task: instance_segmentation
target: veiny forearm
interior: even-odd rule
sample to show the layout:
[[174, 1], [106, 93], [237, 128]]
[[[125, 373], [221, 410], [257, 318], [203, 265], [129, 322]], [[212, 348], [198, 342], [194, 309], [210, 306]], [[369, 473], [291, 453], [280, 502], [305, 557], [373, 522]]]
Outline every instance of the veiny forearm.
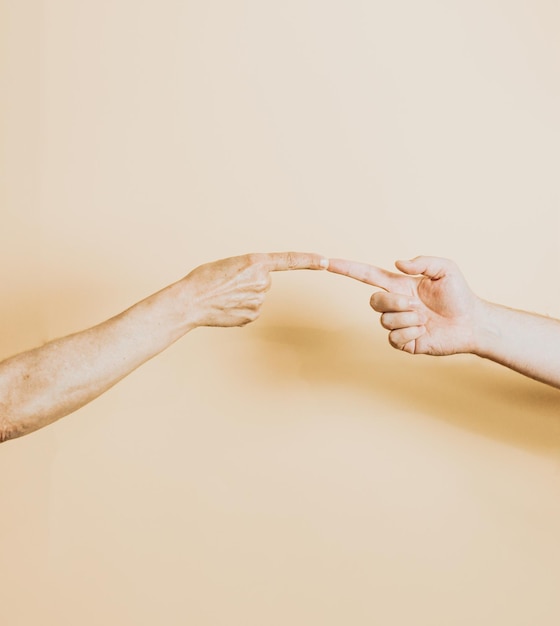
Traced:
[[284, 252], [249, 254], [223, 259], [197, 267], [181, 280], [140, 302], [121, 314], [95, 327], [55, 341], [0, 363], [0, 441], [24, 435], [49, 424], [86, 404], [108, 389], [140, 365], [162, 351], [196, 326], [230, 327], [243, 326], [257, 319], [270, 281], [270, 272], [306, 269], [318, 270], [327, 268], [328, 260], [315, 253]]
[[187, 281], [183, 280], [170, 286], [142, 301], [120, 314], [92, 328], [51, 342], [43, 346], [15, 356], [0, 363], [0, 441], [22, 436], [43, 427], [81, 407], [97, 397], [139, 366], [163, 350], [193, 328], [185, 311], [189, 306]]
[[500, 305], [483, 302], [476, 330], [477, 339], [474, 353], [494, 361], [532, 378], [556, 387], [560, 389], [560, 321], [549, 317], [512, 309]]

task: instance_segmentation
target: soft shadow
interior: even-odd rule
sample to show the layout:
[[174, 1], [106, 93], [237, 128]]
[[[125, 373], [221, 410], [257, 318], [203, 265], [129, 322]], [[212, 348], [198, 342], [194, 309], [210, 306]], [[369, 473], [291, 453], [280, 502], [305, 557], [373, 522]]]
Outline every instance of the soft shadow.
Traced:
[[297, 325], [278, 324], [256, 326], [253, 333], [262, 347], [262, 358], [268, 370], [275, 369], [275, 375], [280, 378], [293, 378], [294, 372], [286, 367], [284, 361], [275, 359], [275, 346], [281, 344], [294, 352], [301, 367], [297, 375], [315, 383], [349, 387], [374, 398], [382, 396], [401, 406], [417, 409], [419, 413], [439, 419], [476, 434], [530, 451], [558, 455], [560, 451], [560, 392], [489, 362], [467, 356], [438, 358], [405, 354], [391, 348], [381, 331], [369, 334], [348, 329], [333, 331]]

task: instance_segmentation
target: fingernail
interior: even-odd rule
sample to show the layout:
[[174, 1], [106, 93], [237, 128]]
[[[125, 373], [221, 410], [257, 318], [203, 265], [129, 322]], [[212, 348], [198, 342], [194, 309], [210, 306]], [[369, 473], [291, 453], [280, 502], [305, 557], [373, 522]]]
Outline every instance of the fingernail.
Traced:
[[422, 303], [420, 301], [418, 298], [411, 298], [409, 301], [409, 306], [413, 307], [418, 306]]
[[329, 259], [325, 258], [322, 258], [319, 263], [320, 266], [324, 269], [328, 269], [329, 265]]

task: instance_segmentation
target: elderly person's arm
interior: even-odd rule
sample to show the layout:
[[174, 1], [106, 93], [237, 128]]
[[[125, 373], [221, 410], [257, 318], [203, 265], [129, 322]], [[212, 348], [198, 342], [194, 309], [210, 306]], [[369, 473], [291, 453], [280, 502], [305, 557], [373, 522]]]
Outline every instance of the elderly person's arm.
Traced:
[[0, 442], [22, 436], [45, 426], [83, 406], [107, 390], [136, 368], [162, 351], [194, 328], [202, 326], [228, 327], [243, 326], [257, 318], [269, 287], [271, 271], [298, 269], [324, 269], [328, 262], [319, 255], [303, 253], [273, 253], [269, 254], [253, 254], [225, 259], [198, 267], [183, 279], [161, 290], [114, 317], [92, 328], [51, 342], [43, 346], [12, 357], [0, 363]]
[[472, 292], [455, 263], [446, 259], [422, 256], [408, 261], [397, 261], [396, 266], [402, 273], [398, 274], [373, 266], [340, 259], [330, 259], [329, 271], [347, 276], [384, 290], [373, 294], [370, 301], [372, 308], [381, 314], [381, 324], [389, 333], [389, 341], [393, 347], [412, 354], [447, 355], [459, 353], [471, 353], [494, 361], [532, 378], [560, 388], [560, 320], [509, 308], [482, 300]]

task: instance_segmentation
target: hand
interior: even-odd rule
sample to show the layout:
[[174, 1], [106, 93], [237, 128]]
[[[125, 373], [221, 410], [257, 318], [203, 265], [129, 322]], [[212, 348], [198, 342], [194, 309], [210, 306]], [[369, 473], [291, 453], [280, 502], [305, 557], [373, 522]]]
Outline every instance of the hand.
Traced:
[[283, 253], [251, 254], [223, 259], [197, 267], [184, 279], [192, 289], [189, 305], [193, 307], [195, 314], [193, 326], [220, 326], [224, 327], [243, 326], [257, 319], [267, 291], [271, 284], [270, 272], [277, 271], [303, 269], [327, 269], [328, 260], [317, 254], [292, 252]]
[[374, 310], [381, 313], [381, 325], [389, 331], [389, 341], [393, 347], [414, 354], [446, 355], [473, 351], [477, 312], [483, 302], [471, 291], [455, 262], [443, 258], [419, 256], [409, 261], [397, 261], [396, 266], [404, 275], [394, 273], [369, 265], [338, 259], [331, 259], [328, 270], [386, 290], [372, 294], [370, 304]]

